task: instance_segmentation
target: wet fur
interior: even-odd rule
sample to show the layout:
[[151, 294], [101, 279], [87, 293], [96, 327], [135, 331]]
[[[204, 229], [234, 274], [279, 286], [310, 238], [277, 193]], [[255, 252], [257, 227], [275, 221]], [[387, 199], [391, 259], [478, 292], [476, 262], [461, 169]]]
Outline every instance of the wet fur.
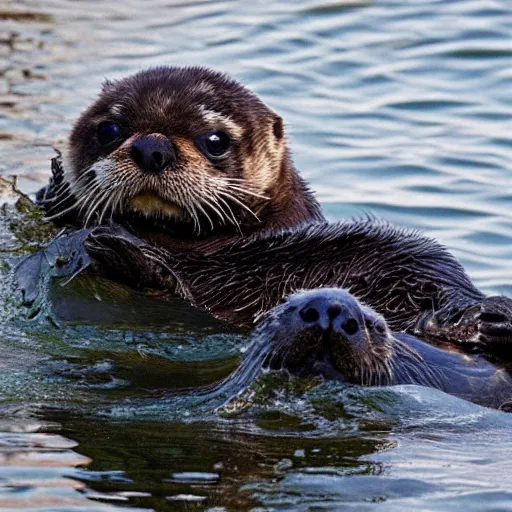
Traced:
[[[203, 245], [201, 252], [178, 248], [172, 250], [143, 241], [119, 226], [98, 228], [91, 233], [86, 242], [87, 249], [105, 274], [138, 288], [154, 287], [180, 295], [219, 318], [243, 325], [250, 325], [258, 316], [274, 307], [294, 291], [322, 287], [343, 287], [384, 316], [391, 329], [471, 345], [483, 346], [487, 350], [507, 353], [510, 346], [506, 337], [488, 340], [482, 334], [482, 326], [487, 328], [494, 318], [477, 317], [488, 308], [487, 304], [499, 303], [504, 318], [512, 316], [512, 301], [505, 297], [487, 297], [473, 285], [460, 263], [440, 244], [415, 232], [394, 227], [387, 223], [370, 218], [334, 223], [312, 223], [295, 229], [269, 232], [224, 245], [213, 242]], [[129, 273], [120, 275], [119, 266], [130, 269]]]
[[259, 375], [265, 371], [283, 370], [302, 376], [319, 375], [328, 380], [339, 380], [349, 384], [368, 386], [383, 386], [412, 384], [435, 388], [482, 405], [498, 408], [512, 396], [512, 377], [507, 371], [496, 366], [479, 355], [467, 355], [440, 349], [409, 335], [390, 331], [382, 317], [366, 306], [355, 305], [363, 315], [359, 321], [361, 335], [356, 342], [344, 336], [343, 332], [333, 326], [326, 330], [317, 325], [309, 326], [302, 323], [297, 311], [322, 294], [327, 298], [334, 293], [336, 300], [343, 304], [350, 315], [358, 316], [354, 308], [354, 297], [350, 298], [340, 289], [320, 289], [306, 291], [293, 295], [261, 318], [251, 337], [251, 341], [240, 367], [214, 390], [230, 397], [241, 393], [253, 384]]
[[[296, 231], [256, 236], [249, 240], [226, 247], [212, 247], [194, 255], [187, 251], [171, 252], [143, 241], [119, 226], [100, 227], [91, 231], [83, 230], [59, 237], [46, 249], [27, 258], [17, 270], [27, 301], [34, 301], [38, 291], [39, 266], [59, 260], [57, 271], [59, 276], [72, 276], [88, 267], [136, 288], [159, 289], [182, 297], [199, 307], [209, 309], [215, 316], [247, 325], [256, 320], [258, 324], [241, 366], [228, 380], [217, 387], [216, 392], [238, 393], [252, 383], [265, 366], [290, 368], [290, 364], [314, 352], [319, 344], [336, 342], [334, 335], [305, 329], [293, 330], [281, 320], [290, 307], [282, 294], [304, 288], [323, 286], [347, 287], [352, 282], [352, 291], [357, 288], [357, 272], [367, 275], [370, 270], [398, 266], [400, 274], [395, 276], [396, 282], [385, 282], [389, 301], [402, 294], [399, 311], [387, 311], [378, 282], [367, 282], [360, 290], [368, 305], [376, 303], [400, 330], [419, 331], [428, 336], [428, 327], [435, 318], [437, 331], [443, 328], [437, 318], [444, 317], [450, 333], [451, 322], [448, 313], [457, 303], [456, 310], [466, 312], [489, 300], [473, 287], [454, 258], [441, 247], [415, 233], [401, 230], [368, 219], [361, 221], [306, 226]], [[365, 306], [365, 317], [372, 315], [372, 321], [363, 323], [372, 342], [363, 347], [348, 347], [344, 344], [332, 351], [336, 372], [329, 372], [327, 377], [361, 385], [418, 384], [436, 388], [482, 404], [497, 407], [510, 398], [512, 391], [510, 375], [481, 356], [446, 352], [404, 333], [390, 332], [387, 325], [379, 330], [374, 311]], [[424, 273], [443, 284], [432, 297], [426, 294], [432, 287], [420, 287], [413, 296], [411, 288], [400, 289], [402, 281], [407, 284], [410, 278], [417, 278]], [[372, 251], [373, 257], [356, 264], [349, 254], [343, 252], [345, 238], [350, 242], [348, 247], [363, 245]], [[419, 266], [399, 266], [396, 244], [401, 244], [408, 254], [425, 261]], [[319, 262], [318, 255], [308, 247], [317, 237], [325, 241], [323, 262]], [[331, 281], [321, 279], [325, 270], [326, 266], [339, 264]], [[420, 299], [436, 305], [440, 310], [418, 308]], [[441, 275], [433, 275], [440, 263], [445, 270]], [[474, 323], [469, 326], [474, 334], [478, 326]], [[246, 265], [255, 269], [259, 274], [252, 274]], [[259, 300], [247, 302], [245, 295]], [[452, 340], [467, 343], [468, 339]], [[457, 323], [463, 321], [457, 313]], [[269, 312], [259, 313], [269, 307]]]

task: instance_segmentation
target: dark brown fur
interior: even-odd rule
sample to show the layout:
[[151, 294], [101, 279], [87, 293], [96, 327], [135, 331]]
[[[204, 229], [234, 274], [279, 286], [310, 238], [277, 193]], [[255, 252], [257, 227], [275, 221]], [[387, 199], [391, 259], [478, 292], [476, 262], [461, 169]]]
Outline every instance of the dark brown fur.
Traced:
[[204, 247], [201, 253], [179, 248], [168, 249], [142, 241], [119, 227], [100, 228], [93, 231], [86, 241], [86, 248], [105, 274], [139, 288], [156, 288], [180, 295], [217, 317], [243, 325], [250, 325], [255, 318], [279, 304], [291, 292], [321, 287], [336, 287], [345, 288], [385, 317], [391, 329], [457, 342], [469, 346], [477, 345], [509, 357], [512, 340], [512, 300], [506, 297], [487, 297], [473, 285], [460, 263], [440, 244], [417, 233], [394, 227], [384, 222], [369, 219], [331, 224], [325, 222], [307, 225], [291, 230], [271, 232], [221, 246], [215, 243]]
[[[512, 341], [512, 301], [505, 297], [487, 297], [474, 286], [459, 263], [437, 242], [372, 219], [332, 224], [325, 222], [318, 204], [292, 165], [283, 133], [282, 120], [249, 91], [225, 75], [202, 68], [156, 68], [106, 85], [98, 100], [81, 116], [71, 134], [69, 155], [64, 160], [64, 171], [55, 160], [53, 185], [39, 196], [42, 203], [56, 217], [70, 214], [77, 225], [116, 222], [121, 225], [95, 229], [85, 244], [100, 268], [108, 276], [137, 287], [150, 287], [181, 295], [218, 317], [246, 325], [296, 290], [329, 286], [344, 287], [384, 315], [391, 328], [485, 347], [490, 350], [509, 352]], [[100, 174], [109, 179], [114, 175], [122, 186], [110, 189], [117, 194], [121, 189], [124, 199], [148, 190], [168, 204], [178, 204], [182, 210], [175, 216], [141, 215], [124, 205], [108, 210], [108, 203], [84, 216], [72, 193], [91, 186]], [[176, 154], [176, 161], [158, 177], [147, 178], [130, 158], [130, 148], [141, 137], [151, 135], [168, 140]], [[235, 223], [215, 216], [207, 200], [226, 176], [239, 181], [247, 191], [228, 204]], [[230, 133], [233, 143], [227, 158], [215, 161], [205, 157], [197, 143], [197, 136], [219, 126]], [[207, 178], [212, 182], [201, 190], [204, 209], [196, 220], [183, 206], [178, 192], [185, 183], [194, 191]], [[99, 123], [112, 119], [121, 125], [123, 136], [114, 147], [100, 147], [96, 133]], [[97, 162], [106, 160], [110, 166], [94, 168]], [[81, 195], [84, 204], [89, 204], [89, 196]], [[198, 233], [197, 220], [203, 229]]]

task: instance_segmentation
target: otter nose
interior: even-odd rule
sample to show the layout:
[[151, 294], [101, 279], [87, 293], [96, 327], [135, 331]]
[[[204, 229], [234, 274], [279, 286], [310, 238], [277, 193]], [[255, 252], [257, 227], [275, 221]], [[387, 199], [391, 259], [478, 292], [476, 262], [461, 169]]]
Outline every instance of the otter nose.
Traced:
[[176, 155], [173, 147], [170, 141], [162, 136], [149, 135], [136, 139], [132, 145], [131, 152], [131, 157], [137, 165], [142, 171], [157, 174], [162, 172], [167, 167], [176, 160]]
[[328, 330], [333, 324], [334, 320], [338, 319], [337, 325], [340, 324], [338, 328], [345, 334], [351, 336], [357, 333], [360, 329], [359, 322], [342, 303], [335, 299], [327, 298], [318, 298], [304, 305], [299, 311], [300, 318], [308, 325], [317, 325], [324, 330]]

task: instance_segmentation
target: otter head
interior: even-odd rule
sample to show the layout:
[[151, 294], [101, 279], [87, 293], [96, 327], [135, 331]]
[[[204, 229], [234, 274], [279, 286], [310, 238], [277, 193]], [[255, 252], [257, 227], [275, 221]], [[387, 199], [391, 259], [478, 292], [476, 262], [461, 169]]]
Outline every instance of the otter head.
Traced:
[[295, 374], [302, 375], [321, 375], [327, 378], [341, 380], [356, 384], [369, 385], [390, 383], [392, 379], [393, 338], [384, 319], [368, 307], [362, 305], [349, 293], [343, 289], [325, 288], [295, 294], [290, 297], [287, 302], [274, 309], [262, 322], [255, 333], [260, 340], [267, 339], [266, 364], [273, 369], [284, 368]]
[[287, 160], [282, 120], [253, 93], [222, 73], [198, 67], [162, 67], [144, 71], [115, 82], [106, 82], [98, 99], [80, 116], [70, 136], [64, 167], [67, 181], [83, 224], [100, 223], [107, 218], [133, 214], [140, 222], [149, 219], [148, 225], [160, 220], [183, 223], [196, 232], [212, 231], [225, 224], [239, 230], [241, 225], [257, 222], [258, 211], [270, 200], [277, 182], [282, 179], [283, 160]]

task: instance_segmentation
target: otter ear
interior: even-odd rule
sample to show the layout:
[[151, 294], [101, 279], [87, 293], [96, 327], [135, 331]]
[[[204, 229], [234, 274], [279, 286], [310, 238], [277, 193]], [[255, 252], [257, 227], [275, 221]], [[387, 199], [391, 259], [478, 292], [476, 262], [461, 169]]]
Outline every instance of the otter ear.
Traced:
[[280, 116], [276, 115], [273, 125], [273, 133], [277, 140], [281, 140], [283, 138], [284, 134], [284, 125], [283, 120]]
[[112, 88], [114, 84], [113, 82], [107, 79], [105, 79], [102, 85], [102, 92], [105, 92]]

